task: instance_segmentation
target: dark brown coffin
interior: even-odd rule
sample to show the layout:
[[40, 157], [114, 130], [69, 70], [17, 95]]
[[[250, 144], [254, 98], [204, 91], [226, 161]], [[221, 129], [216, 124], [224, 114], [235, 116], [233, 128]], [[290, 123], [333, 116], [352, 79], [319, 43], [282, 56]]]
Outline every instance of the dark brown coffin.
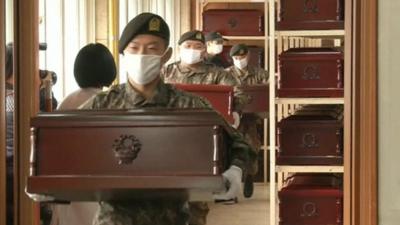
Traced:
[[302, 175], [298, 176], [297, 173], [292, 179], [294, 182], [278, 192], [279, 202], [279, 211], [280, 225], [343, 225], [343, 192], [336, 178], [331, 175]]
[[343, 122], [329, 115], [294, 115], [281, 120], [278, 124], [277, 128], [278, 138], [277, 142], [278, 142], [277, 164], [282, 165], [341, 165], [343, 162]]
[[277, 23], [277, 30], [314, 30], [337, 29], [344, 29], [344, 0], [280, 0], [280, 8], [279, 15]]
[[225, 85], [211, 85], [189, 84], [182, 84], [174, 83], [173, 85], [179, 89], [186, 91], [205, 98], [210, 102], [214, 109], [218, 111], [228, 122], [232, 124], [234, 123], [233, 112], [233, 102], [234, 92], [233, 87]]
[[203, 31], [206, 33], [215, 31], [227, 36], [264, 36], [264, 13], [260, 11], [256, 10], [230, 10], [214, 9], [203, 12]]
[[39, 115], [31, 120], [32, 137], [31, 175], [28, 179], [27, 192], [54, 196], [59, 201], [112, 200], [142, 198], [157, 198], [187, 196], [191, 197], [200, 193], [211, 195], [212, 191], [218, 190], [222, 184], [221, 174], [226, 168], [227, 149], [225, 143], [226, 131], [223, 121], [215, 112], [207, 111], [181, 110], [135, 110], [133, 111], [75, 111], [60, 113], [56, 112]]
[[343, 53], [338, 50], [330, 48], [299, 48], [295, 49], [290, 49], [280, 54], [279, 59], [279, 66], [280, 76], [278, 88], [278, 97], [343, 97], [344, 78], [343, 77], [344, 68], [343, 61]]
[[[264, 48], [259, 47], [255, 46], [248, 46], [249, 54], [250, 54], [249, 65], [252, 66], [257, 67], [264, 68], [265, 63], [264, 62]], [[232, 46], [224, 46], [223, 51], [221, 54], [225, 61], [229, 63], [231, 65], [233, 65], [233, 60], [230, 55], [229, 53]]]
[[253, 113], [264, 112], [268, 112], [269, 108], [269, 85], [267, 84], [262, 84], [258, 85], [246, 85], [238, 86], [237, 88], [243, 92], [243, 93], [249, 97], [249, 104], [247, 104], [243, 107], [242, 112], [243, 113]]

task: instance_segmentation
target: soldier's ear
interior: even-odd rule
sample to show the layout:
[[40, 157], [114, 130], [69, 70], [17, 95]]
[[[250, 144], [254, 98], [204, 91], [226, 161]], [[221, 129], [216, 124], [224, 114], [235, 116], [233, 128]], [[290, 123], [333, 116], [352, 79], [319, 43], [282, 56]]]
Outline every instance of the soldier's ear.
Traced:
[[165, 52], [161, 59], [161, 64], [163, 65], [168, 62], [169, 59], [171, 58], [172, 54], [173, 51], [171, 47], [168, 47], [168, 48]]

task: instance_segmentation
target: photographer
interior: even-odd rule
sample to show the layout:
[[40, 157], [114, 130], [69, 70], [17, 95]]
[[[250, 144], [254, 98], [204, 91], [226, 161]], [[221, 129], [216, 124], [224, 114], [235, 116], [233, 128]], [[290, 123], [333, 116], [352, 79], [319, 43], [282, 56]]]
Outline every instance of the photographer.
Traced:
[[[39, 75], [41, 83], [40, 84], [40, 90], [39, 94], [40, 100], [40, 111], [43, 112], [48, 111], [52, 111], [56, 109], [58, 104], [57, 100], [56, 100], [52, 91], [52, 86], [55, 85], [55, 84], [57, 80], [57, 76], [55, 72], [47, 70], [39, 70]], [[47, 43], [40, 43], [39, 46], [39, 50], [42, 51], [46, 51], [47, 49]]]

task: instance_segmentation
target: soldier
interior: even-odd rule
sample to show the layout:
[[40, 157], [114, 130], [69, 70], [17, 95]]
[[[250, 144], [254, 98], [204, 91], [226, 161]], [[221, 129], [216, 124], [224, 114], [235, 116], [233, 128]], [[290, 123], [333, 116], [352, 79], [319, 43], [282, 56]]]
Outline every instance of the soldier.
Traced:
[[245, 44], [237, 44], [232, 47], [230, 51], [230, 55], [233, 59], [234, 65], [226, 69], [236, 80], [239, 85], [243, 85], [244, 84], [248, 85], [261, 84], [268, 84], [268, 72], [261, 68], [248, 65], [250, 57], [251, 57], [247, 47]]
[[[200, 31], [195, 30], [184, 33], [180, 38], [178, 42], [179, 45], [180, 61], [175, 62], [162, 69], [161, 76], [166, 83], [202, 84], [214, 84], [235, 86], [239, 83], [227, 72], [220, 67], [205, 61], [204, 60], [206, 53], [205, 39], [203, 33]], [[236, 111], [240, 111], [241, 107], [248, 102], [247, 97], [235, 90], [234, 109]]]
[[[169, 27], [160, 16], [150, 13], [142, 13], [129, 22], [122, 33], [119, 43], [119, 51], [123, 56], [121, 61], [127, 72], [128, 80], [127, 84], [115, 85], [105, 92], [99, 93], [81, 107], [85, 109], [125, 109], [155, 107], [170, 108], [204, 108], [212, 110], [207, 102], [203, 99], [178, 90], [172, 86], [163, 82], [160, 78], [160, 69], [172, 55], [172, 50], [169, 46]], [[175, 225], [185, 225], [190, 214], [187, 210], [187, 199], [175, 200], [176, 201], [158, 199], [152, 201], [148, 200], [136, 201], [101, 202], [99, 210], [94, 221], [94, 225], [148, 225], [152, 224]], [[244, 141], [239, 133], [234, 133], [230, 138], [230, 143], [232, 155], [230, 159], [231, 167], [223, 173], [223, 177], [229, 183], [230, 187], [226, 193], [222, 193], [220, 197], [229, 199], [240, 191], [242, 171], [245, 167], [252, 152], [251, 147]], [[204, 217], [193, 224], [205, 224], [205, 213]]]
[[205, 39], [207, 47], [207, 53], [206, 61], [220, 67], [226, 68], [230, 66], [230, 65], [221, 55], [221, 54], [223, 50], [223, 45], [224, 41], [227, 41], [227, 39], [224, 39], [220, 33], [216, 32], [209, 32], [205, 37]]
[[[268, 84], [268, 72], [261, 68], [248, 65], [249, 60], [250, 56], [247, 46], [243, 44], [237, 44], [232, 47], [230, 51], [230, 55], [234, 61], [234, 65], [226, 69], [236, 80], [239, 85], [243, 85]], [[259, 127], [262, 127], [263, 122], [262, 118], [258, 115], [253, 113], [248, 113], [241, 116], [240, 124], [238, 129], [243, 135], [248, 143], [250, 143], [255, 150], [257, 155], [262, 145], [260, 140], [262, 139], [260, 130]], [[252, 160], [251, 164], [248, 169], [245, 177], [244, 184], [244, 197], [251, 197], [253, 193], [253, 177], [257, 172], [258, 168], [258, 164], [257, 160]]]

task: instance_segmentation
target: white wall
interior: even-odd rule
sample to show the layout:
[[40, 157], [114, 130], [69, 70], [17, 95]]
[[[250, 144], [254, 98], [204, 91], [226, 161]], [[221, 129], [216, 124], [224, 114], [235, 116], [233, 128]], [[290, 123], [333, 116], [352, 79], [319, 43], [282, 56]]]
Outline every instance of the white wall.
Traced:
[[379, 164], [378, 168], [379, 172], [379, 225], [398, 225], [400, 220], [400, 14], [400, 0], [385, 0], [383, 1], [378, 1], [379, 7], [378, 12], [379, 20], [378, 31], [379, 46], [378, 44], [379, 57], [378, 86], [379, 90], [378, 99], [379, 104], [378, 117], [378, 130], [379, 134], [378, 138]]

